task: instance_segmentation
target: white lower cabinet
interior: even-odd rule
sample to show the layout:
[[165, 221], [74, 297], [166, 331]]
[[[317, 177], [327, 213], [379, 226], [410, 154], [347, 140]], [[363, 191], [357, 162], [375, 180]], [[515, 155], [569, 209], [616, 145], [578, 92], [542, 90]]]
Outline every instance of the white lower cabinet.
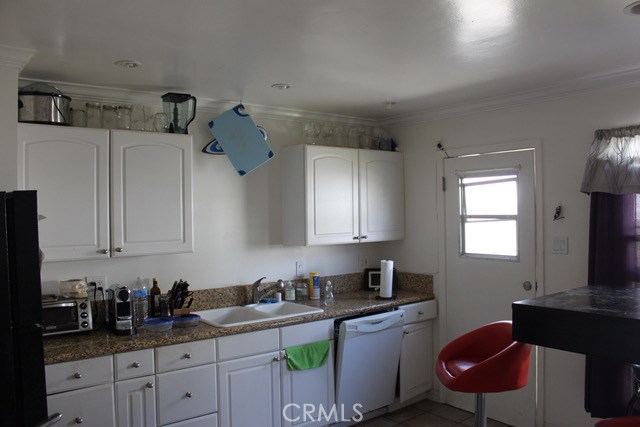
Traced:
[[405, 310], [405, 324], [403, 328], [403, 336], [401, 348], [399, 375], [400, 402], [404, 402], [416, 396], [429, 390], [433, 387], [434, 367], [433, 320], [436, 316], [436, 301], [432, 300], [398, 307]]
[[57, 413], [62, 414], [62, 418], [58, 425], [62, 427], [75, 426], [81, 424], [94, 427], [112, 427], [116, 425], [114, 409], [114, 394], [113, 383], [79, 389], [47, 396], [47, 405], [50, 414]]
[[280, 355], [279, 350], [266, 353], [218, 363], [220, 383], [219, 381], [220, 408], [219, 412], [220, 420], [220, 427], [275, 427], [280, 426]]
[[164, 373], [156, 375], [157, 388], [158, 418], [158, 425], [164, 425], [212, 413], [217, 410], [216, 383], [216, 373], [214, 364], [201, 366]]
[[329, 358], [323, 366], [309, 370], [292, 371], [288, 370], [286, 359], [282, 360], [282, 425], [286, 427], [297, 426], [323, 426], [336, 422], [339, 416], [333, 410], [335, 401], [334, 390], [334, 378], [333, 319], [297, 325], [281, 328], [281, 346], [284, 351], [287, 347], [307, 344], [323, 340], [330, 340]]
[[116, 407], [117, 421], [119, 427], [156, 427], [156, 406], [155, 402], [156, 396], [155, 389], [155, 376], [150, 376], [115, 382]]

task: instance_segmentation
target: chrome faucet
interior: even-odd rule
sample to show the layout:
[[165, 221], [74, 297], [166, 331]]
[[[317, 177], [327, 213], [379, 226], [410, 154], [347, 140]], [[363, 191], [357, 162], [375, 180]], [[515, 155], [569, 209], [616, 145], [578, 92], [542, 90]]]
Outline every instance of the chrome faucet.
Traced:
[[262, 284], [261, 281], [267, 277], [263, 277], [255, 281], [252, 285], [252, 301], [254, 304], [259, 302], [263, 298], [285, 287], [284, 282], [279, 278], [276, 283], [268, 285], [265, 284], [266, 287], [261, 289]]

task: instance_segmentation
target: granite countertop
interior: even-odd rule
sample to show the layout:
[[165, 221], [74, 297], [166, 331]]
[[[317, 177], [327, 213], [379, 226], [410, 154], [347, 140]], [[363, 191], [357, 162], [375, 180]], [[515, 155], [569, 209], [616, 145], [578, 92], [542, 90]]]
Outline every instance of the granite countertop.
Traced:
[[332, 318], [337, 318], [369, 312], [381, 309], [388, 309], [401, 305], [434, 299], [433, 294], [406, 290], [398, 290], [396, 299], [390, 300], [376, 299], [377, 292], [359, 291], [347, 292], [338, 294], [333, 301], [327, 303], [323, 300], [313, 301], [304, 301], [306, 305], [323, 308], [325, 312], [278, 320], [274, 320], [227, 328], [218, 328], [202, 323], [190, 328], [177, 328], [164, 332], [155, 332], [143, 331], [133, 336], [116, 336], [104, 327], [85, 334], [45, 337], [44, 344], [45, 365], [138, 350], [213, 338], [286, 326]]
[[640, 334], [640, 285], [629, 285], [622, 287], [612, 287], [592, 285], [512, 303], [513, 323], [513, 335], [516, 340], [541, 346], [583, 354], [598, 356], [640, 364], [640, 341], [632, 339]]

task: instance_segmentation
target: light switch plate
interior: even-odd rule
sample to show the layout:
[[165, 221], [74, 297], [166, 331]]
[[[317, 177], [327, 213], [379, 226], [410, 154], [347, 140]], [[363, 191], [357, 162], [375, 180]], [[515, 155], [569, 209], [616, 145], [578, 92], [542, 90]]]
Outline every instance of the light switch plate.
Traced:
[[555, 254], [560, 254], [567, 255], [568, 253], [568, 237], [554, 237], [553, 240], [553, 248], [552, 253]]

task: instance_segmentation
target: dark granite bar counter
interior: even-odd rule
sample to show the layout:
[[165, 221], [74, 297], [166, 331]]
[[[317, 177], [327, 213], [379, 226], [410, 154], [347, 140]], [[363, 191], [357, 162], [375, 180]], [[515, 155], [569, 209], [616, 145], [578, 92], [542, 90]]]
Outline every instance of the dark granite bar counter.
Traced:
[[630, 286], [619, 288], [601, 286], [587, 286], [531, 299], [512, 303], [513, 325], [513, 336], [515, 340], [546, 347], [583, 354], [605, 357], [635, 363], [640, 362], [640, 286]]
[[323, 300], [303, 302], [308, 305], [325, 309], [322, 313], [278, 320], [274, 320], [227, 328], [218, 328], [202, 323], [190, 328], [177, 328], [164, 332], [154, 332], [144, 331], [132, 336], [116, 336], [104, 327], [86, 334], [46, 337], [44, 341], [45, 363], [49, 364], [69, 361], [174, 344], [280, 327], [332, 318], [336, 318], [375, 311], [389, 309], [401, 305], [433, 299], [433, 292], [418, 292], [410, 290], [398, 290], [396, 299], [390, 300], [376, 299], [377, 292], [357, 291], [341, 293], [328, 303]]

